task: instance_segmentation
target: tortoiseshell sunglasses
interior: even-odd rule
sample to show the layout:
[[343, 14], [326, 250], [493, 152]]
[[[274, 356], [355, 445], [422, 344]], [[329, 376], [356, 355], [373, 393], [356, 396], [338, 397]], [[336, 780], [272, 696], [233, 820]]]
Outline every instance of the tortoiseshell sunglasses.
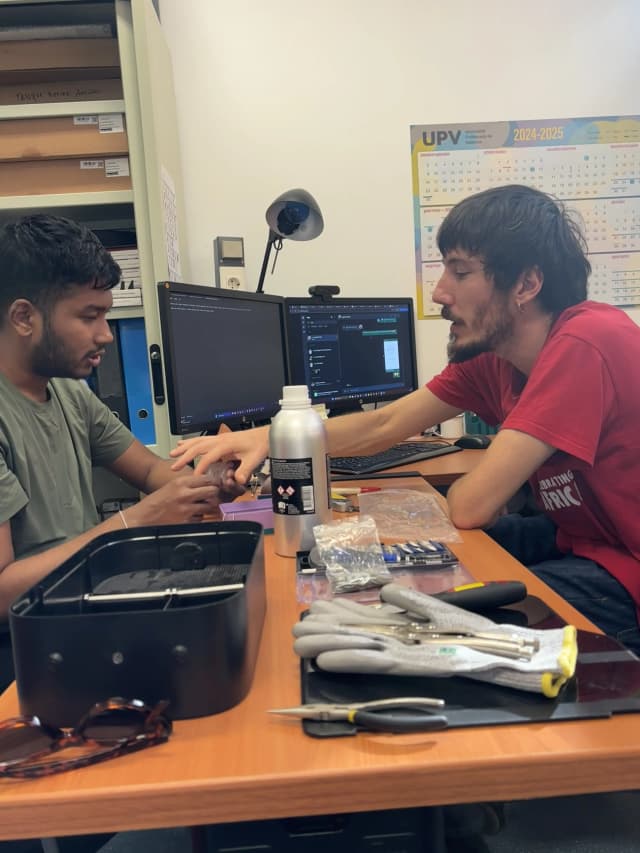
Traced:
[[[172, 732], [172, 723], [164, 712], [169, 703], [164, 699], [152, 707], [140, 700], [115, 697], [94, 705], [73, 729], [67, 730], [48, 725], [36, 716], [20, 716], [0, 722], [0, 777], [32, 778], [44, 776], [92, 764], [134, 751], [166, 742]], [[74, 748], [74, 754], [60, 757], [59, 752], [67, 748]]]

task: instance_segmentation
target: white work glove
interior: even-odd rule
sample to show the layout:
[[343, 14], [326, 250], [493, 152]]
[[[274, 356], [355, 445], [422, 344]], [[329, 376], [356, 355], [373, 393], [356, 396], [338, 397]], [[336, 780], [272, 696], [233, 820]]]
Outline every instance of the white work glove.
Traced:
[[[294, 625], [294, 651], [303, 658], [314, 658], [320, 669], [337, 672], [405, 675], [462, 676], [532, 692], [539, 692], [550, 698], [557, 696], [561, 686], [574, 674], [577, 655], [576, 629], [572, 626], [544, 631], [512, 625], [497, 624], [487, 618], [397, 584], [388, 584], [380, 590], [384, 604], [377, 608], [339, 600], [313, 602], [308, 617]], [[529, 659], [505, 657], [492, 651], [482, 651], [464, 644], [454, 636], [441, 643], [426, 642], [406, 644], [393, 631], [413, 632], [412, 625], [418, 625], [443, 634], [489, 634], [499, 638], [524, 641], [532, 651]]]

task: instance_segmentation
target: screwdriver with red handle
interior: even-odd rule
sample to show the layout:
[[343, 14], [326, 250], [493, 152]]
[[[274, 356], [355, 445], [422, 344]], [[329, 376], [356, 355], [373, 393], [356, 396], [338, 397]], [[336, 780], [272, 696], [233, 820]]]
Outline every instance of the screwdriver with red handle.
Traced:
[[518, 602], [524, 600], [527, 595], [527, 587], [522, 581], [505, 580], [501, 581], [472, 582], [452, 588], [440, 593], [435, 593], [434, 597], [446, 602], [471, 611], [487, 610]]

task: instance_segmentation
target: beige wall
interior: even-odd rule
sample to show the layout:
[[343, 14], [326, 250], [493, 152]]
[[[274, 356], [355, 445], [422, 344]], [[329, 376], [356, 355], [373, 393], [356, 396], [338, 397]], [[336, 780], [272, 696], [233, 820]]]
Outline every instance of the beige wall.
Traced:
[[[255, 289], [267, 235], [264, 213], [271, 201], [286, 189], [302, 186], [316, 196], [325, 217], [324, 235], [310, 243], [285, 243], [273, 276], [267, 275], [265, 290], [283, 295], [305, 295], [310, 284], [336, 283], [345, 295], [415, 295], [414, 249], [409, 125], [420, 124], [631, 114], [640, 114], [640, 4], [635, 0], [366, 0], [160, 0], [161, 19], [174, 61], [191, 264], [195, 283], [213, 283], [212, 239], [217, 235], [244, 236], [249, 289]], [[423, 382], [443, 366], [447, 324], [438, 319], [418, 321], [418, 355]], [[629, 312], [640, 321], [640, 310]]]

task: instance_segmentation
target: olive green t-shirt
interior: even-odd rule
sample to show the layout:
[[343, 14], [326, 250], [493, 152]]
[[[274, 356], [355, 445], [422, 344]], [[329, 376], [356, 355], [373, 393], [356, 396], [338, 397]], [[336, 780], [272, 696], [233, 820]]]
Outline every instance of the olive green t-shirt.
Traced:
[[53, 379], [48, 383], [49, 399], [41, 404], [24, 396], [0, 372], [0, 524], [10, 519], [15, 558], [19, 559], [45, 550], [85, 532], [99, 522], [92, 487], [92, 467], [107, 465], [119, 457], [133, 442], [134, 436], [81, 380]]

